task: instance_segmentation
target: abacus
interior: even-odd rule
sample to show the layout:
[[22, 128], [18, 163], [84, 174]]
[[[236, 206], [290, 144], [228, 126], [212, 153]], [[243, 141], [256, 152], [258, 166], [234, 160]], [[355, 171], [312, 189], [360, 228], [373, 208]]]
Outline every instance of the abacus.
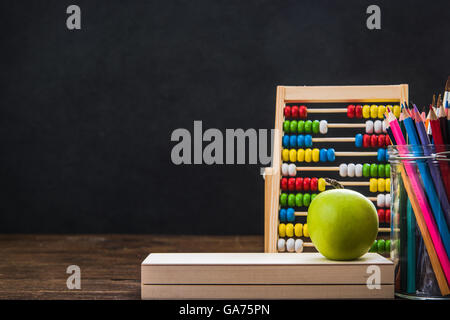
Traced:
[[378, 207], [377, 211], [380, 223], [379, 236], [369, 251], [383, 254], [389, 252], [390, 242], [387, 238], [391, 229], [385, 225], [390, 223], [390, 169], [386, 147], [391, 143], [384, 124], [383, 115], [389, 107], [398, 118], [400, 114], [400, 105], [408, 100], [408, 84], [396, 85], [368, 86], [319, 86], [313, 87], [277, 86], [274, 146], [272, 167], [265, 169], [265, 253], [315, 251], [314, 246], [309, 239], [309, 234], [306, 222], [308, 206], [315, 197], [330, 186], [330, 178], [337, 180], [344, 187], [354, 189], [364, 194]]

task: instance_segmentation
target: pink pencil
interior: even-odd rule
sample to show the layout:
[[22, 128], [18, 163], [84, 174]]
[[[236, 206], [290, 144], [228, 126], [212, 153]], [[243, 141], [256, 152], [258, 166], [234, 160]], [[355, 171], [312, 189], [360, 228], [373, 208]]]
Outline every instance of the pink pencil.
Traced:
[[[448, 283], [450, 286], [450, 262], [439, 234], [437, 226], [433, 218], [431, 210], [415, 170], [412, 165], [405, 161], [404, 166], [410, 179], [411, 185], [417, 197], [426, 224], [433, 242], [435, 249]], [[397, 120], [390, 112], [388, 116], [389, 125], [396, 141], [397, 145], [407, 145], [403, 135]], [[399, 152], [401, 156], [405, 154], [405, 152], [399, 148]]]

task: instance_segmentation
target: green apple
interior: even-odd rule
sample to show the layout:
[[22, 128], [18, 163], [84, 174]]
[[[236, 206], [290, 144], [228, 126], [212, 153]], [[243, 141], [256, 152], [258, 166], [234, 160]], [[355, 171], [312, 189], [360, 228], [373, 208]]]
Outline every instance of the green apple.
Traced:
[[375, 241], [378, 231], [378, 217], [376, 209], [373, 203], [360, 193], [346, 189], [332, 189], [320, 193], [311, 203], [308, 210], [307, 223], [311, 240], [319, 252], [329, 259], [336, 260], [351, 260], [356, 259], [367, 253]]

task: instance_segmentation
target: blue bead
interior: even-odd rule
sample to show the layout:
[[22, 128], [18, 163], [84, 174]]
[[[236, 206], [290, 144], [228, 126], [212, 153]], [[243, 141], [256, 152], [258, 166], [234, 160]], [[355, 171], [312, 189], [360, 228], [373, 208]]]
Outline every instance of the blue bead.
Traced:
[[319, 156], [320, 162], [327, 162], [327, 149], [323, 148], [321, 149], [320, 150]]
[[298, 135], [297, 138], [297, 144], [298, 148], [302, 148], [304, 147], [305, 139], [304, 135]]
[[386, 149], [384, 149], [385, 151], [385, 161], [388, 162], [389, 160], [389, 155]]
[[360, 147], [362, 147], [363, 143], [363, 135], [361, 134], [357, 134], [355, 137], [355, 146], [359, 148]]
[[308, 148], [312, 147], [312, 136], [310, 135], [305, 135], [305, 147]]
[[279, 214], [279, 219], [281, 223], [287, 222], [286, 221], [286, 209], [280, 209]]
[[288, 208], [286, 213], [286, 217], [288, 222], [294, 222], [295, 220], [295, 212], [293, 208]]
[[290, 138], [290, 147], [292, 148], [296, 148], [297, 146], [297, 139], [296, 135], [291, 135]]
[[386, 153], [384, 149], [380, 148], [377, 153], [377, 158], [378, 162], [384, 162], [386, 157]]
[[284, 135], [283, 138], [283, 147], [285, 148], [289, 148], [290, 144], [289, 145], [290, 139], [289, 135]]
[[335, 161], [335, 149], [331, 148], [327, 150], [327, 159], [330, 163], [331, 162]]

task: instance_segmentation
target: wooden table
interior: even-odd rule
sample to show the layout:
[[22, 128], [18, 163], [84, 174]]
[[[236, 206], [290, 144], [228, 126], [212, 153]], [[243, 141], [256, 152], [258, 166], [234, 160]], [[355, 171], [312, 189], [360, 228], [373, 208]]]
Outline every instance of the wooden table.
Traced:
[[[151, 235], [115, 235], [0, 235], [0, 299], [140, 299], [140, 264], [149, 253], [156, 252], [263, 252], [263, 236], [173, 236]], [[66, 283], [68, 276], [66, 270], [69, 265], [78, 265], [81, 270], [81, 290], [68, 289]]]

